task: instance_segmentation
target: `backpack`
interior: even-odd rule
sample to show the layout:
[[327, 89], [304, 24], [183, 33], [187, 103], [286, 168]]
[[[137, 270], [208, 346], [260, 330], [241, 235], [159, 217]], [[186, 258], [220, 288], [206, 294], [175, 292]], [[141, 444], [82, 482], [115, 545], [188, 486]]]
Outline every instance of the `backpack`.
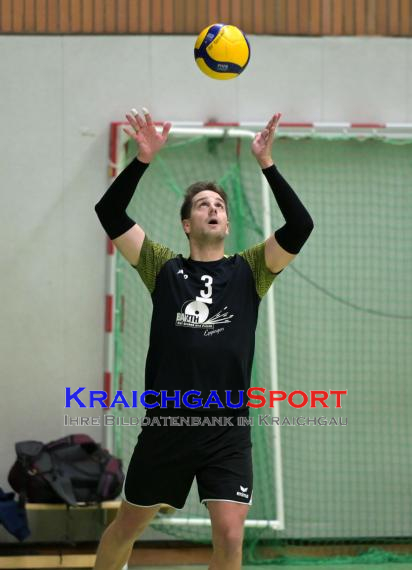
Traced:
[[8, 477], [9, 484], [20, 496], [23, 501], [38, 503], [66, 503], [75, 507], [78, 502], [100, 502], [116, 498], [121, 493], [124, 477], [121, 460], [113, 456], [86, 434], [75, 434], [44, 444], [38, 441], [23, 441], [15, 444], [17, 458], [10, 470]]

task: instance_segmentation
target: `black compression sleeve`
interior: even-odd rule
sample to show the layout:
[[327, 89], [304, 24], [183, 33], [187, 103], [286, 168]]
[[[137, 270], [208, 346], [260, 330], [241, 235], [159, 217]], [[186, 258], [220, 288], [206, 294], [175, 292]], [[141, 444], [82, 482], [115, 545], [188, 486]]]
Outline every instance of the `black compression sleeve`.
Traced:
[[286, 224], [276, 231], [274, 235], [281, 247], [290, 253], [297, 254], [305, 243], [314, 227], [313, 221], [310, 215], [294, 191], [278, 171], [276, 167], [273, 165], [262, 170], [269, 184], [280, 209], [285, 219]]
[[102, 225], [110, 239], [115, 239], [131, 228], [135, 223], [126, 213], [126, 209], [132, 198], [139, 180], [149, 165], [140, 161], [135, 158], [116, 178], [101, 199], [95, 206], [96, 213]]

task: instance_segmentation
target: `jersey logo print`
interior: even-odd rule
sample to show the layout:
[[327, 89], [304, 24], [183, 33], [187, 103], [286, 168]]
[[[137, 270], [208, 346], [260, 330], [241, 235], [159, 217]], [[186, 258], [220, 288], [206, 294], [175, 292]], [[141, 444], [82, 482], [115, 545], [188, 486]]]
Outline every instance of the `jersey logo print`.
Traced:
[[209, 316], [209, 308], [206, 303], [196, 300], [185, 301], [180, 312], [177, 313], [176, 318], [176, 326], [185, 326], [193, 328], [206, 328], [213, 329], [214, 325], [230, 323], [234, 315], [227, 311], [228, 307], [226, 306], [221, 310], [212, 316]]
[[[233, 316], [227, 310], [227, 306], [212, 316], [209, 316], [209, 307], [213, 302], [212, 296], [213, 292], [212, 288], [213, 278], [208, 275], [202, 275], [201, 280], [204, 284], [205, 288], [200, 290], [200, 295], [194, 300], [186, 301], [183, 305], [180, 312], [177, 313], [176, 320], [176, 326], [184, 326], [193, 328], [212, 329], [217, 325], [230, 323]], [[223, 327], [219, 330], [214, 332], [220, 332], [224, 329]]]
[[183, 275], [184, 279], [188, 279], [188, 275], [184, 273], [183, 269], [179, 269], [181, 270], [178, 270], [176, 274], [178, 275], [181, 274]]

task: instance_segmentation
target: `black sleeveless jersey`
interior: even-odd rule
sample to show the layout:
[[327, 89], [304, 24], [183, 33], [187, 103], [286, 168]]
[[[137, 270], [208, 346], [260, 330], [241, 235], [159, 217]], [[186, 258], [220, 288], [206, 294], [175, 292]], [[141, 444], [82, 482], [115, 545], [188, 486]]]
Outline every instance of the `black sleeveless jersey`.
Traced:
[[[237, 405], [241, 400], [240, 390], [243, 394], [243, 409], [246, 405], [254, 352], [256, 326], [260, 301], [278, 274], [273, 274], [266, 268], [263, 242], [239, 254], [224, 257], [217, 261], [197, 261], [175, 254], [167, 248], [151, 241], [146, 235], [143, 243], [138, 264], [135, 266], [151, 295], [153, 307], [150, 335], [150, 341], [145, 370], [145, 390], [163, 391], [169, 396], [178, 396], [181, 413], [186, 413], [191, 409], [186, 402], [202, 405], [193, 409], [197, 413], [216, 413], [228, 410], [227, 402]], [[148, 396], [146, 402], [161, 402], [160, 397]], [[176, 403], [169, 401], [167, 405], [176, 409]], [[185, 393], [187, 400], [182, 401]]]

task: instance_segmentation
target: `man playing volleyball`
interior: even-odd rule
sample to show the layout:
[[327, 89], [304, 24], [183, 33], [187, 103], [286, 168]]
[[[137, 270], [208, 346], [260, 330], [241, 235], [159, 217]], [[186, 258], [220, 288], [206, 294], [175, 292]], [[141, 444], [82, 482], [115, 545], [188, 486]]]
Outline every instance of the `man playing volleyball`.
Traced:
[[[152, 297], [153, 307], [149, 348], [146, 363], [145, 390], [153, 390], [152, 406], [145, 414], [151, 418], [163, 415], [155, 394], [180, 392], [201, 395], [203, 403], [212, 392], [217, 396], [211, 408], [169, 407], [163, 416], [182, 415], [237, 417], [249, 415], [244, 401], [235, 409], [216, 404], [225, 401], [227, 393], [245, 394], [250, 385], [255, 332], [260, 301], [276, 277], [297, 255], [314, 227], [311, 217], [295, 193], [274, 166], [271, 155], [273, 142], [280, 115], [274, 115], [252, 142], [252, 152], [268, 181], [286, 223], [265, 241], [233, 256], [224, 256], [224, 240], [229, 231], [227, 195], [213, 182], [198, 182], [188, 188], [181, 210], [182, 227], [189, 240], [190, 257], [186, 258], [151, 240], [142, 228], [126, 215], [126, 209], [141, 177], [156, 154], [166, 144], [171, 124], [166, 122], [161, 133], [157, 132], [148, 111], [144, 109], [143, 117], [136, 112], [126, 115], [129, 125], [125, 130], [138, 144], [137, 156], [116, 179], [95, 208], [101, 224], [122, 255], [137, 271]], [[236, 421], [215, 425], [147, 425], [142, 428], [128, 470], [123, 490], [123, 500], [116, 518], [103, 534], [97, 553], [95, 570], [118, 570], [128, 561], [135, 539], [140, 535], [164, 503], [182, 510], [195, 477], [200, 500], [207, 506], [212, 524], [213, 554], [209, 568], [213, 570], [237, 570], [241, 567], [244, 524], [252, 498], [252, 470], [250, 425], [238, 425]], [[171, 396], [167, 405], [174, 403]]]

